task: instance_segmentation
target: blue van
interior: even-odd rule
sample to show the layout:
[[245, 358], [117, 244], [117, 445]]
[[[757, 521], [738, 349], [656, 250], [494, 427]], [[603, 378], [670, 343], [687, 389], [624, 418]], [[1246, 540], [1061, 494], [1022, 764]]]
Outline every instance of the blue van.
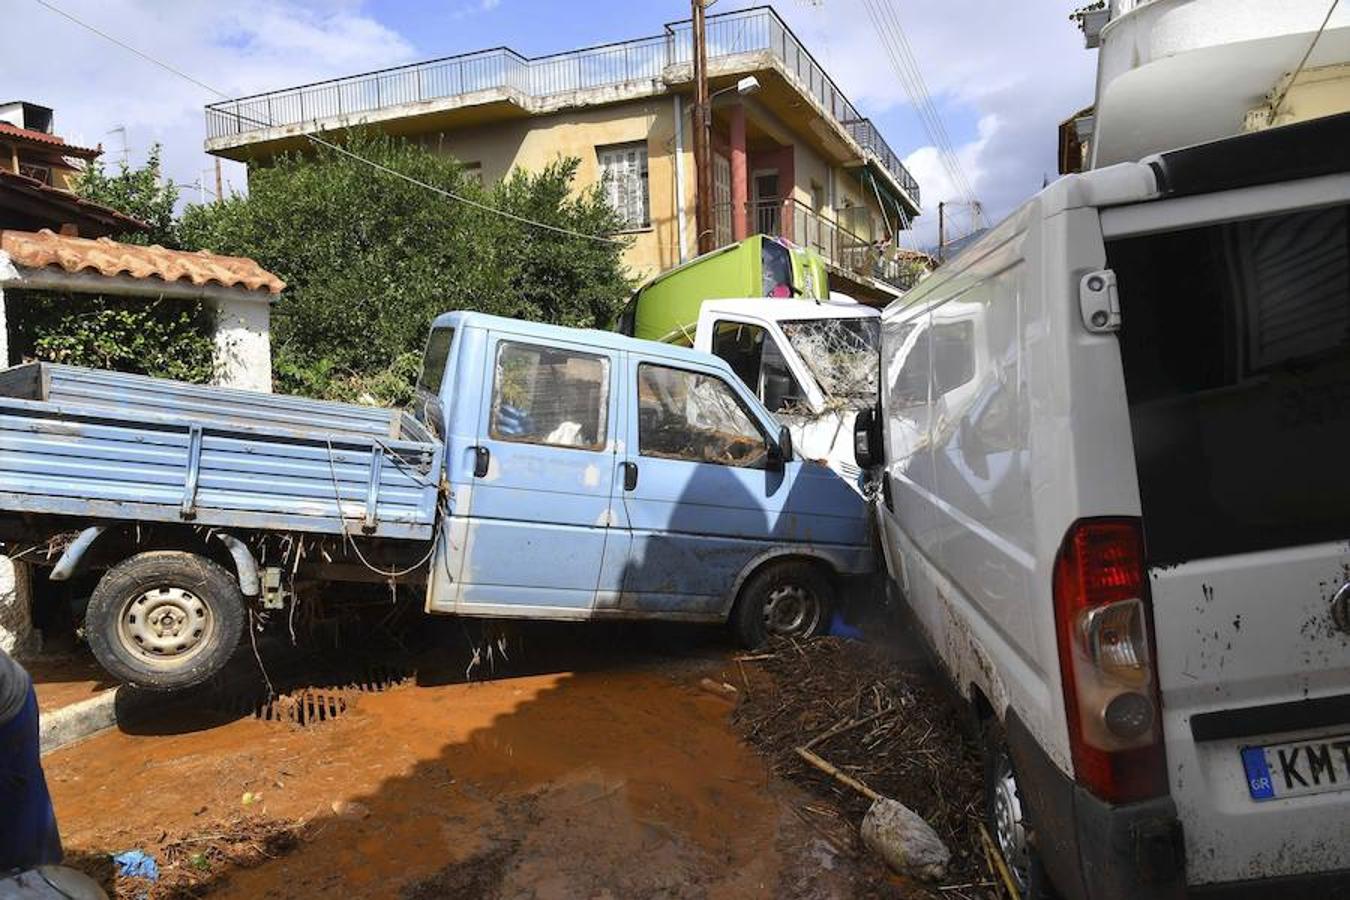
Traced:
[[811, 635], [827, 627], [839, 577], [871, 573], [874, 563], [865, 501], [855, 489], [822, 464], [797, 458], [789, 435], [722, 360], [700, 352], [598, 331], [549, 326], [467, 312], [440, 315], [430, 333], [418, 389], [420, 418], [443, 440], [448, 501], [428, 582], [426, 606], [429, 613], [561, 619], [638, 618], [731, 623], [747, 645], [760, 645], [769, 634]]

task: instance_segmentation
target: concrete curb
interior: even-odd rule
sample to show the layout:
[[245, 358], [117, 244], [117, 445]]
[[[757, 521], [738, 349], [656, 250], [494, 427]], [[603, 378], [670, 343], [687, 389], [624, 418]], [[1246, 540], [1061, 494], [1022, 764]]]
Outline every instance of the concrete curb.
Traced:
[[83, 739], [117, 724], [117, 697], [122, 688], [107, 690], [91, 698], [48, 712], [40, 713], [40, 752], [44, 754]]

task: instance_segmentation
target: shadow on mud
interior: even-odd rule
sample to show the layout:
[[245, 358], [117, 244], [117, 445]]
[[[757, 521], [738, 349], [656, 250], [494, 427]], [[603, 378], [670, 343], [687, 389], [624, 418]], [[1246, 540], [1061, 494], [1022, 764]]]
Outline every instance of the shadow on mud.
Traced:
[[118, 728], [126, 734], [167, 735], [207, 730], [247, 717], [307, 725], [343, 715], [352, 694], [377, 693], [410, 681], [424, 687], [564, 672], [584, 672], [723, 657], [735, 647], [724, 627], [635, 622], [569, 623], [476, 619], [426, 618], [405, 632], [355, 647], [292, 646], [282, 637], [270, 636], [254, 645], [247, 640], [228, 666], [212, 680], [196, 688], [168, 694], [121, 687], [116, 698]]

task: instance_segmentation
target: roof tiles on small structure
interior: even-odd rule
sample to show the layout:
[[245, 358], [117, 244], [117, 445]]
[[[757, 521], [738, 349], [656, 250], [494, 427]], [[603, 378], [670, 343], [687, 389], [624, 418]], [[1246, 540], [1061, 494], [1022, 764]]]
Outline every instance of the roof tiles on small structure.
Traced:
[[102, 154], [101, 149], [81, 147], [67, 143], [59, 136], [36, 130], [20, 127], [7, 122], [0, 122], [0, 137], [10, 137], [50, 146], [54, 149], [62, 152], [67, 155], [88, 159], [92, 159]]
[[166, 282], [188, 282], [197, 286], [214, 285], [280, 294], [286, 284], [250, 258], [218, 255], [207, 251], [184, 251], [170, 250], [158, 245], [144, 246], [115, 242], [108, 238], [89, 239], [62, 235], [44, 229], [38, 232], [0, 230], [0, 251], [6, 252], [14, 264], [30, 268], [57, 267], [71, 273], [90, 271], [109, 277], [126, 275], [139, 279], [157, 278]]

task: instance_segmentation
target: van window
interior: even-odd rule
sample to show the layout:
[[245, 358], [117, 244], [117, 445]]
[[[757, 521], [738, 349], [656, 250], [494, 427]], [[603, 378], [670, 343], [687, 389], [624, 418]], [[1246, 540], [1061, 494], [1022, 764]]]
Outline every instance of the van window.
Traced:
[[599, 450], [606, 446], [609, 376], [609, 364], [605, 357], [552, 347], [502, 341], [498, 346], [494, 380], [490, 427], [490, 436], [499, 440], [543, 444], [553, 446]]
[[1120, 339], [1149, 552], [1155, 564], [1341, 539], [1350, 536], [1350, 480], [1345, 473], [1345, 450], [1350, 441], [1350, 209], [1346, 205], [1117, 240], [1108, 246], [1108, 257], [1119, 281], [1123, 323]]
[[423, 365], [417, 384], [418, 389], [433, 394], [439, 393], [448, 360], [449, 351], [453, 341], [454, 329], [447, 327], [431, 329], [424, 354]]
[[640, 455], [742, 467], [763, 468], [767, 453], [766, 437], [741, 403], [734, 390], [722, 379], [707, 374], [644, 363], [638, 369], [639, 426], [639, 451]]
[[878, 317], [858, 317], [854, 318], [832, 318], [785, 321], [780, 324], [790, 343], [813, 374], [826, 398], [847, 401], [849, 405], [864, 408], [873, 406], [877, 398], [881, 323]]
[[761, 239], [761, 263], [762, 295], [768, 297], [784, 298], [793, 296], [793, 277], [791, 256], [789, 249], [766, 236]]
[[776, 342], [768, 337], [764, 328], [751, 324], [718, 320], [714, 327], [711, 350], [713, 354], [727, 362], [746, 385], [750, 387], [773, 413], [804, 411], [805, 395], [789, 368]]

